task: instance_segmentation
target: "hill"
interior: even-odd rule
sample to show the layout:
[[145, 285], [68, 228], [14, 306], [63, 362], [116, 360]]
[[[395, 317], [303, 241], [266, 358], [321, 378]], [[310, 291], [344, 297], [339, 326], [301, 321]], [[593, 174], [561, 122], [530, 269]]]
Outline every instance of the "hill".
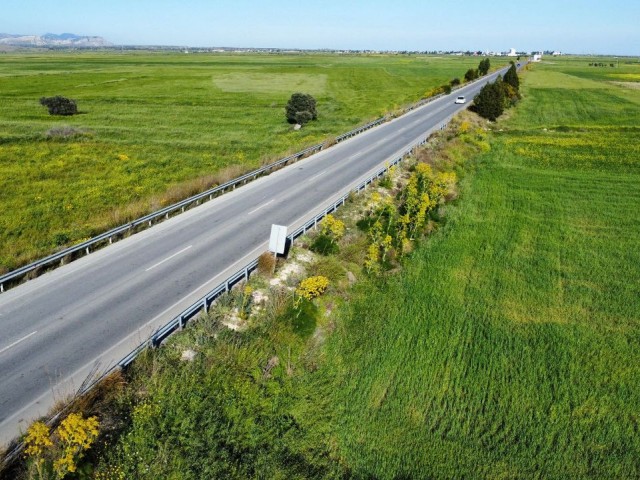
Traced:
[[50, 33], [43, 35], [21, 35], [0, 33], [0, 45], [16, 46], [21, 47], [64, 47], [85, 48], [113, 46], [113, 44], [99, 36], [83, 36], [70, 33], [64, 33], [59, 35]]

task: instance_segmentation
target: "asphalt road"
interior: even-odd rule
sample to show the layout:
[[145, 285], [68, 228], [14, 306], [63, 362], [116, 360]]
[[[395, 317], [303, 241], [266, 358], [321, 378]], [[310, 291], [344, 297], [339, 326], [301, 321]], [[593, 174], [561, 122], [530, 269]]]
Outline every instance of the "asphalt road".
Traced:
[[266, 250], [271, 223], [296, 227], [338, 195], [351, 189], [370, 172], [431, 130], [437, 129], [459, 110], [469, 105], [454, 105], [455, 96], [465, 95], [470, 102], [485, 81], [494, 79], [497, 73], [483, 80], [281, 170], [262, 178], [133, 236], [0, 294], [0, 444], [6, 443], [27, 426], [29, 421], [46, 412], [54, 402], [76, 391], [93, 370], [103, 371], [112, 366], [159, 326], [165, 323], [206, 293], [236, 269]]

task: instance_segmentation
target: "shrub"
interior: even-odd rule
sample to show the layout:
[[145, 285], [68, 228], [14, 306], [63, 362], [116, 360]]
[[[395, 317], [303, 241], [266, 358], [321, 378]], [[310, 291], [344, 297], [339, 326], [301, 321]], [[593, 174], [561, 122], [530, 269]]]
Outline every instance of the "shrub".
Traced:
[[49, 427], [42, 422], [36, 422], [29, 427], [25, 441], [25, 454], [35, 468], [39, 478], [50, 478], [52, 474], [61, 479], [69, 473], [73, 473], [78, 470], [79, 462], [84, 456], [84, 452], [90, 448], [98, 436], [99, 423], [96, 417], [83, 418], [82, 414], [71, 413], [62, 421], [55, 431], [56, 444], [51, 440]]
[[452, 87], [460, 85], [461, 83], [460, 79], [456, 77], [450, 81], [450, 84]]
[[301, 281], [297, 289], [296, 290], [296, 294], [308, 300], [311, 300], [319, 296], [324, 293], [329, 285], [329, 279], [323, 276], [313, 276], [315, 277], [310, 277]]
[[274, 273], [276, 264], [276, 259], [274, 254], [270, 252], [263, 252], [258, 259], [258, 272], [266, 276], [270, 276]]
[[321, 233], [315, 237], [312, 243], [309, 247], [311, 251], [318, 253], [322, 255], [328, 255], [337, 253], [339, 249], [337, 244], [331, 236]]
[[[286, 118], [289, 123], [296, 123], [304, 124], [311, 120], [315, 120], [317, 118], [316, 101], [311, 95], [302, 93], [293, 93], [285, 108]], [[304, 121], [302, 123], [298, 120]]]
[[495, 82], [484, 85], [475, 99], [472, 109], [481, 116], [494, 122], [503, 112], [505, 107], [505, 90], [502, 85], [502, 81], [500, 79]]
[[472, 81], [478, 78], [478, 71], [475, 69], [468, 69], [464, 76], [465, 81], [470, 82], [468, 81]]
[[343, 237], [345, 232], [345, 226], [344, 222], [336, 218], [332, 215], [328, 213], [322, 221], [322, 232], [326, 235], [332, 238], [337, 241]]
[[45, 134], [48, 139], [75, 139], [81, 137], [91, 135], [85, 130], [76, 128], [69, 126], [64, 125], [50, 128]]
[[519, 79], [515, 65], [513, 62], [511, 66], [506, 73], [504, 79], [504, 83], [505, 83], [513, 87], [516, 91], [519, 91]]
[[490, 62], [489, 58], [485, 58], [480, 62], [478, 67], [478, 71], [480, 75], [486, 75], [488, 72], [490, 68]]
[[47, 107], [50, 115], [57, 115], [68, 116], [78, 114], [76, 101], [60, 96], [56, 96], [52, 97], [40, 97], [40, 104]]

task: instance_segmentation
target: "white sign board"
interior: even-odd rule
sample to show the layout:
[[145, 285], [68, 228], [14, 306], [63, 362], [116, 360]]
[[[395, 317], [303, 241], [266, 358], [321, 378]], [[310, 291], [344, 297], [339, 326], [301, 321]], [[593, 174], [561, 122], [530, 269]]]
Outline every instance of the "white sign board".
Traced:
[[272, 224], [271, 233], [269, 244], [269, 251], [274, 252], [278, 254], [283, 254], [285, 251], [286, 240], [287, 234], [287, 227], [278, 225]]

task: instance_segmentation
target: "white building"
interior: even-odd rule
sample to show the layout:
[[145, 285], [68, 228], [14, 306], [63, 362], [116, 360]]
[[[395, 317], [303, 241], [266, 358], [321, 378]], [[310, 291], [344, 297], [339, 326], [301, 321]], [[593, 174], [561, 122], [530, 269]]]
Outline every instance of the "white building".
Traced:
[[507, 56], [512, 57], [516, 57], [517, 55], [515, 48], [511, 48], [509, 52], [508, 51]]
[[541, 61], [542, 55], [540, 54], [534, 54], [533, 56], [533, 60], [531, 61], [537, 62]]

